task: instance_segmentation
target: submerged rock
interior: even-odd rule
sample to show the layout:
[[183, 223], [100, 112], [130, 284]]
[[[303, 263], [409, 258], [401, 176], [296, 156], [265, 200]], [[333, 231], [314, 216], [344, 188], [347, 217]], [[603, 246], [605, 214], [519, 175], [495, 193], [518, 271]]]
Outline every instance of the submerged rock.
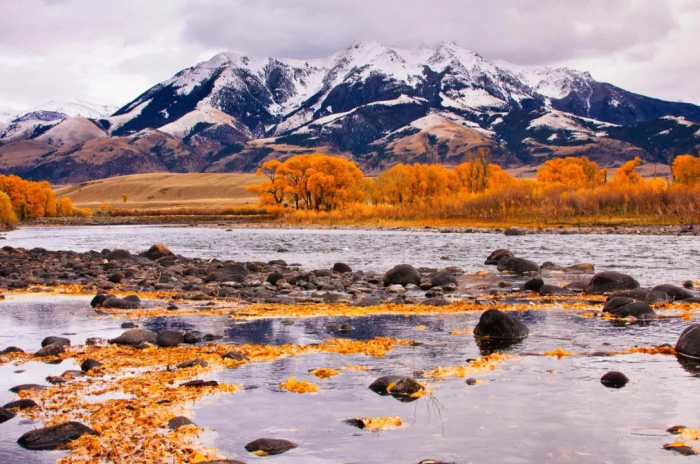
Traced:
[[635, 301], [629, 298], [621, 297], [616, 297], [608, 301], [604, 307], [603, 312], [606, 312], [620, 318], [627, 318], [631, 317], [642, 320], [653, 319], [657, 317], [655, 312], [647, 303], [639, 301]]
[[53, 426], [32, 430], [26, 433], [19, 438], [17, 443], [24, 448], [31, 450], [53, 450], [81, 437], [83, 434], [97, 435], [94, 430], [78, 422], [68, 422]]
[[156, 344], [160, 347], [174, 347], [180, 344], [184, 341], [184, 332], [180, 330], [174, 329], [163, 329], [157, 333], [156, 340]]
[[658, 285], [652, 288], [650, 292], [658, 292], [666, 294], [669, 297], [671, 301], [677, 301], [684, 300], [696, 297], [694, 293], [684, 288], [668, 284], [661, 284], [663, 285]]
[[601, 377], [600, 382], [605, 386], [609, 388], [616, 388], [618, 389], [624, 387], [629, 381], [628, 377], [624, 374], [620, 372], [616, 371], [612, 371], [605, 374]]
[[156, 342], [157, 334], [149, 330], [143, 329], [132, 329], [125, 332], [118, 337], [109, 341], [109, 343], [115, 344], [136, 346], [143, 342], [154, 343]]
[[509, 314], [502, 312], [497, 309], [489, 309], [482, 314], [479, 321], [474, 330], [474, 336], [482, 338], [487, 337], [491, 339], [521, 339], [526, 338], [529, 334], [529, 328], [518, 319]]
[[388, 387], [404, 378], [403, 376], [395, 375], [386, 375], [388, 376], [383, 376], [377, 379], [371, 384], [370, 383], [369, 389], [380, 395], [389, 395]]
[[687, 327], [681, 334], [676, 344], [675, 349], [678, 355], [696, 360], [700, 360], [700, 323], [696, 323]]
[[532, 261], [523, 258], [511, 257], [510, 258], [506, 257], [501, 259], [498, 263], [497, 270], [501, 272], [506, 272], [518, 275], [521, 275], [531, 273], [539, 273], [540, 267]]
[[504, 249], [496, 249], [489, 255], [484, 263], [486, 265], [497, 265], [502, 258], [506, 257], [511, 258], [515, 256], [510, 250]]
[[248, 452], [255, 453], [263, 453], [267, 455], [278, 455], [298, 447], [298, 445], [290, 441], [282, 439], [264, 438], [260, 438], [249, 443], [244, 447]]
[[613, 271], [606, 271], [594, 275], [589, 284], [587, 289], [587, 293], [599, 294], [613, 292], [636, 289], [640, 287], [639, 282], [630, 276], [628, 275]]

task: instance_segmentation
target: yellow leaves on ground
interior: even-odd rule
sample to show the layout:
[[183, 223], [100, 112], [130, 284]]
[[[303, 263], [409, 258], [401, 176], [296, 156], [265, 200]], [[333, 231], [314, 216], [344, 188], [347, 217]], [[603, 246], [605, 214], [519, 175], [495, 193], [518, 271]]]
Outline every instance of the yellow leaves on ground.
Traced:
[[686, 428], [682, 428], [677, 431], [677, 435], [678, 434], [682, 436], [684, 440], [693, 441], [698, 441], [700, 437], [700, 430], [698, 429]]
[[335, 376], [340, 374], [340, 372], [334, 369], [328, 368], [318, 368], [308, 372], [311, 374], [323, 380], [330, 377]]
[[504, 361], [511, 357], [508, 355], [503, 355], [499, 353], [492, 353], [494, 354], [479, 357], [468, 364], [462, 366], [442, 367], [438, 367], [432, 370], [424, 372], [421, 376], [428, 378], [432, 378], [437, 380], [441, 380], [445, 378], [456, 377], [462, 378], [468, 374], [474, 374], [494, 370], [497, 363]]
[[555, 356], [559, 360], [566, 356], [570, 356], [573, 354], [570, 352], [568, 352], [560, 348], [558, 348], [553, 350], [542, 353], [546, 356]]
[[425, 330], [426, 328], [426, 326], [424, 325], [419, 325], [414, 328], [417, 330]]
[[295, 393], [314, 393], [318, 391], [318, 386], [305, 380], [297, 381], [294, 376], [292, 376], [286, 380], [286, 381], [279, 385], [279, 388]]
[[455, 335], [472, 334], [474, 329], [468, 328], [464, 329], [453, 330], [450, 335]]
[[658, 347], [636, 347], [625, 350], [620, 354], [633, 354], [637, 353], [654, 355], [658, 354], [669, 355], [675, 355], [676, 353], [675, 349], [670, 346], [660, 346]]
[[362, 371], [367, 371], [367, 367], [358, 365], [347, 365], [340, 368], [342, 370]]
[[355, 419], [355, 421], [361, 422], [363, 425], [362, 429], [373, 431], [385, 430], [390, 429], [394, 429], [402, 426], [403, 422], [401, 418], [397, 416], [394, 417], [386, 416], [384, 417], [372, 418], [368, 417]]

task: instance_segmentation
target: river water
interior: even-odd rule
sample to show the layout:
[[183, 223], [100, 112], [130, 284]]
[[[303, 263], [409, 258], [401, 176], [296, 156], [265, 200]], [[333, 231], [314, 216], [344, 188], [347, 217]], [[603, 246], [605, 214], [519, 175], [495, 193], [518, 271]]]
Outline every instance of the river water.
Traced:
[[[73, 227], [39, 227], [23, 228], [6, 234], [7, 240], [0, 243], [16, 247], [81, 251], [123, 248], [139, 253], [157, 242], [163, 242], [175, 253], [190, 257], [229, 259], [242, 261], [283, 259], [289, 263], [299, 263], [306, 269], [329, 268], [336, 262], [346, 262], [356, 269], [384, 271], [400, 263], [431, 267], [458, 266], [471, 271], [487, 269], [483, 262], [491, 251], [498, 248], [508, 248], [518, 256], [540, 263], [550, 261], [563, 265], [585, 262], [595, 264], [597, 270], [615, 270], [632, 275], [643, 285], [662, 283], [679, 283], [686, 279], [700, 279], [700, 236], [589, 235], [562, 235], [540, 234], [507, 237], [503, 235], [396, 231], [285, 229], [235, 229], [230, 231], [218, 228], [153, 226], [77, 226]], [[281, 248], [290, 251], [278, 252]]]
[[[224, 316], [186, 316], [160, 317], [137, 321], [144, 327], [156, 331], [169, 326], [224, 336], [220, 343], [309, 344], [339, 336], [362, 339], [385, 336], [422, 342], [421, 346], [396, 348], [383, 359], [315, 353], [211, 373], [212, 378], [246, 387], [233, 394], [207, 398], [197, 403], [190, 418], [209, 430], [201, 439], [226, 455], [249, 463], [265, 462], [285, 464], [380, 463], [414, 463], [431, 458], [460, 464], [599, 463], [666, 463], [695, 461], [660, 448], [676, 439], [663, 431], [671, 425], [700, 426], [700, 363], [681, 363], [673, 356], [636, 354], [554, 357], [540, 355], [557, 347], [575, 353], [622, 350], [634, 346], [673, 345], [688, 322], [681, 319], [663, 319], [644, 324], [621, 324], [578, 316], [577, 311], [555, 310], [528, 311], [520, 316], [530, 329], [531, 337], [503, 351], [514, 356], [493, 371], [475, 376], [486, 383], [470, 386], [458, 377], [429, 383], [433, 395], [408, 404], [375, 394], [366, 387], [379, 376], [390, 374], [411, 375], [415, 372], [461, 364], [483, 353], [471, 335], [451, 335], [453, 330], [475, 327], [480, 314], [303, 319], [286, 326], [279, 320], [234, 321]], [[327, 267], [340, 260], [357, 268], [383, 270], [403, 261], [419, 266], [457, 265], [473, 271], [484, 269], [483, 261], [492, 249], [504, 247], [538, 262], [553, 261], [563, 265], [590, 261], [600, 269], [617, 269], [631, 274], [647, 285], [698, 278], [698, 237], [599, 236], [591, 235], [534, 235], [511, 237], [482, 234], [453, 234], [397, 232], [281, 230], [233, 230], [179, 227], [117, 227], [28, 228], [9, 233], [2, 243], [16, 247], [83, 250], [121, 247], [140, 252], [156, 242], [165, 242], [174, 252], [189, 256], [265, 260], [282, 258], [309, 268]], [[33, 352], [46, 335], [66, 335], [77, 344], [92, 336], [109, 338], [121, 333], [124, 319], [95, 315], [84, 297], [52, 298], [15, 295], [0, 303], [0, 348], [11, 344]], [[26, 452], [14, 442], [25, 431], [40, 425], [17, 417], [0, 425], [0, 463], [53, 463], [62, 452]], [[75, 367], [69, 360], [57, 365], [38, 363], [0, 366], [0, 405], [15, 398], [8, 388], [23, 383], [45, 383], [44, 378]], [[242, 446], [259, 437], [286, 438], [299, 444], [298, 448], [280, 456], [261, 458], [248, 455]], [[351, 417], [401, 416], [403, 427], [376, 433], [359, 430], [342, 422]], [[320, 385], [319, 393], [301, 395], [280, 391], [276, 386], [291, 375]], [[599, 378], [609, 370], [622, 370], [632, 381], [620, 391], [601, 386]], [[348, 371], [324, 381], [307, 374], [317, 367], [337, 368], [351, 364], [368, 367], [364, 372]], [[356, 329], [344, 336], [330, 330], [329, 325], [350, 322]], [[280, 246], [292, 251], [278, 254]]]

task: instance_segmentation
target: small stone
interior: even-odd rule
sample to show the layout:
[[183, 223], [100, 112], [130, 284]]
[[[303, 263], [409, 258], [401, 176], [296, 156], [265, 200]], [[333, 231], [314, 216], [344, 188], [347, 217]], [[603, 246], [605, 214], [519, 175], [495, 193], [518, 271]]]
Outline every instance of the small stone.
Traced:
[[607, 373], [601, 377], [600, 382], [605, 386], [609, 388], [617, 388], [615, 389], [623, 388], [629, 381], [628, 377], [624, 374], [620, 372], [616, 371], [612, 371]]

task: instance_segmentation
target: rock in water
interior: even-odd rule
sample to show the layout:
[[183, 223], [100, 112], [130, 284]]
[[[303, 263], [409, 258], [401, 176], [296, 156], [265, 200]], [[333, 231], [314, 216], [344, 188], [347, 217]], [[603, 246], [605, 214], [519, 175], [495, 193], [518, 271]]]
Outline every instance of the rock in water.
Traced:
[[632, 290], [640, 287], [639, 282], [630, 276], [622, 273], [611, 271], [606, 271], [594, 275], [589, 284], [587, 289], [587, 293], [598, 294], [627, 290]]
[[144, 253], [145, 257], [153, 261], [157, 260], [164, 257], [174, 255], [165, 244], [161, 243], [157, 243], [150, 247], [149, 250]]
[[4, 405], [3, 408], [9, 410], [17, 409], [19, 410], [30, 409], [39, 406], [36, 402], [30, 399], [21, 399], [13, 401]]
[[458, 281], [454, 275], [448, 272], [443, 271], [436, 274], [432, 276], [430, 281], [431, 287], [440, 287], [451, 284], [458, 285]]
[[526, 325], [516, 318], [508, 314], [495, 309], [489, 309], [482, 314], [478, 323], [474, 330], [474, 337], [487, 337], [491, 339], [521, 339], [526, 338], [529, 334], [529, 330]]
[[168, 421], [168, 426], [171, 430], [175, 430], [183, 426], [190, 425], [197, 425], [188, 418], [183, 416], [178, 416], [173, 418]]
[[34, 356], [38, 357], [42, 357], [55, 356], [65, 352], [64, 346], [59, 344], [50, 344], [45, 346], [36, 352], [35, 351]]
[[538, 273], [540, 269], [538, 265], [532, 261], [523, 258], [511, 257], [504, 257], [498, 263], [497, 270], [501, 272], [507, 272], [518, 275], [530, 273]]
[[127, 260], [131, 258], [132, 256], [130, 252], [128, 250], [124, 249], [118, 249], [113, 251], [111, 251], [108, 255], [107, 253], [106, 259], [111, 261], [114, 260]]
[[96, 360], [92, 359], [86, 359], [81, 365], [81, 369], [83, 372], [87, 372], [91, 370], [92, 369], [102, 366], [102, 365], [103, 364]]
[[348, 265], [344, 263], [335, 263], [332, 269], [334, 272], [342, 274], [348, 273], [352, 273], [352, 268]]
[[15, 417], [16, 413], [7, 409], [4, 408], [0, 408], [0, 423], [3, 423]]
[[600, 382], [605, 386], [609, 388], [621, 388], [625, 386], [629, 381], [626, 375], [620, 372], [612, 371], [605, 374], [601, 377]]
[[19, 393], [23, 391], [39, 390], [43, 390], [47, 388], [46, 386], [37, 384], [23, 384], [10, 388], [9, 390], [14, 393]]
[[575, 293], [565, 288], [560, 287], [553, 285], [546, 284], [541, 286], [539, 293], [542, 296], [571, 296], [575, 295]]
[[696, 360], [700, 360], [700, 324], [696, 323], [689, 326], [682, 332], [676, 344], [675, 349], [678, 355]]
[[396, 375], [389, 375], [378, 378], [368, 387], [373, 391], [378, 394], [383, 395], [389, 395], [388, 388], [389, 386], [398, 382], [405, 377]]
[[267, 455], [278, 455], [298, 447], [298, 445], [290, 441], [282, 439], [265, 438], [261, 438], [253, 441], [244, 446], [248, 452], [255, 453], [263, 453]]
[[51, 344], [56, 344], [64, 346], [70, 346], [70, 340], [67, 338], [55, 336], [51, 336], [47, 337], [42, 341], [41, 346], [44, 347]]
[[113, 297], [114, 296], [106, 293], [99, 293], [90, 301], [90, 306], [94, 308], [99, 306], [103, 304], [108, 299]]
[[604, 307], [603, 311], [620, 318], [627, 318], [632, 317], [641, 320], [655, 319], [657, 316], [655, 312], [647, 303], [633, 300], [623, 297], [616, 297], [608, 301]]
[[539, 292], [542, 287], [544, 286], [544, 282], [543, 279], [539, 278], [533, 278], [524, 283], [523, 289], [524, 291], [528, 291]]
[[64, 445], [80, 437], [85, 434], [96, 435], [96, 432], [90, 428], [78, 422], [68, 422], [53, 426], [32, 430], [26, 433], [19, 438], [17, 443], [24, 448], [31, 450], [52, 450]]
[[668, 284], [664, 284], [655, 286], [651, 289], [651, 293], [660, 292], [665, 294], [673, 301], [678, 301], [685, 300], [690, 298], [694, 298], [696, 295], [692, 292], [684, 288]]
[[172, 329], [163, 329], [157, 333], [156, 344], [161, 347], [174, 347], [178, 345], [184, 341], [184, 332], [180, 330]]
[[497, 265], [502, 258], [506, 257], [511, 258], [515, 256], [510, 250], [504, 249], [497, 249], [490, 254], [486, 260], [484, 264], [487, 265]]
[[109, 343], [115, 344], [126, 345], [130, 345], [135, 346], [143, 342], [154, 343], [156, 342], [157, 334], [149, 330], [143, 329], [132, 329], [125, 332], [118, 337], [109, 341]]
[[405, 264], [400, 264], [388, 271], [384, 276], [383, 280], [385, 286], [396, 285], [400, 285], [405, 286], [409, 284], [413, 284], [420, 287], [421, 281], [421, 276], [419, 271], [411, 265]]

